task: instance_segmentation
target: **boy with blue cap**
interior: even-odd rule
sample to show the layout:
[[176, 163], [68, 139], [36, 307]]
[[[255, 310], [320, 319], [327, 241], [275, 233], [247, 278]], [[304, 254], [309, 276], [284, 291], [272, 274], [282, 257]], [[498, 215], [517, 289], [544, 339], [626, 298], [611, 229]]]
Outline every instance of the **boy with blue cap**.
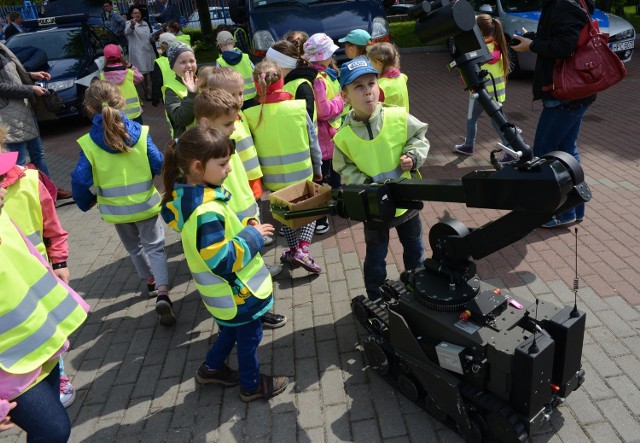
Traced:
[[[334, 137], [335, 147], [333, 165], [345, 184], [382, 183], [388, 179], [411, 178], [414, 173], [419, 177], [418, 169], [426, 159], [430, 146], [426, 136], [428, 125], [413, 117], [403, 107], [387, 107], [379, 103], [378, 71], [374, 69], [366, 58], [359, 57], [342, 65], [340, 76], [341, 93], [344, 101], [352, 106], [343, 124]], [[366, 222], [364, 228], [366, 251], [364, 266], [364, 279], [367, 295], [373, 302], [380, 298], [379, 288], [386, 279], [386, 258], [389, 241], [389, 229], [394, 227], [403, 246], [403, 260], [406, 271], [421, 266], [424, 248], [419, 210], [396, 210], [396, 217], [387, 225]]]
[[367, 31], [360, 29], [356, 29], [349, 32], [345, 37], [338, 40], [340, 43], [344, 43], [345, 53], [348, 58], [351, 59], [366, 55], [366, 47], [370, 44], [372, 36]]

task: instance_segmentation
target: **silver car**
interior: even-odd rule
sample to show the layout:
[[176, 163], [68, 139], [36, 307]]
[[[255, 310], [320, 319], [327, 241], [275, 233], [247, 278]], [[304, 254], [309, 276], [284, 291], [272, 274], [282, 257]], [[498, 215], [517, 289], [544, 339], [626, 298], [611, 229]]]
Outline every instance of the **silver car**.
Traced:
[[[527, 31], [536, 31], [539, 18], [544, 0], [468, 0], [476, 11], [489, 13], [500, 19], [508, 41], [513, 34], [523, 34], [523, 28]], [[618, 16], [596, 9], [592, 17], [598, 20], [600, 31], [609, 35], [609, 45], [624, 63], [631, 60], [635, 42], [635, 30], [630, 23]], [[511, 75], [517, 75], [522, 71], [534, 71], [536, 55], [530, 52], [517, 53], [510, 48]], [[450, 52], [454, 54], [454, 45], [450, 43]]]

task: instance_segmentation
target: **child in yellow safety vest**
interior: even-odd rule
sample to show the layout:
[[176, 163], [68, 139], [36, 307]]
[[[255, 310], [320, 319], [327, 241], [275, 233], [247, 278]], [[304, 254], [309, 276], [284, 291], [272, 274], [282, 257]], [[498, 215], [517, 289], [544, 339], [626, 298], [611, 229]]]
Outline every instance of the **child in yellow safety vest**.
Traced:
[[371, 44], [371, 35], [366, 31], [362, 29], [355, 29], [351, 31], [344, 37], [337, 41], [344, 44], [345, 54], [350, 60], [361, 56], [366, 56], [367, 47]]
[[[169, 226], [180, 234], [186, 260], [201, 298], [207, 309], [221, 328], [217, 338], [195, 376], [197, 382], [203, 384], [240, 385], [240, 399], [249, 402], [260, 398], [267, 399], [284, 391], [288, 383], [288, 377], [260, 375], [257, 351], [263, 334], [261, 318], [273, 305], [273, 286], [271, 277], [259, 252], [265, 235], [273, 235], [273, 225], [261, 224], [254, 218], [240, 219], [228, 202], [235, 197], [223, 186], [232, 170], [230, 162], [235, 149], [228, 137], [219, 130], [198, 125], [184, 133], [176, 142], [172, 141], [165, 151], [166, 156], [163, 177], [165, 188], [162, 215]], [[226, 361], [234, 346], [237, 346], [238, 371], [228, 368]]]
[[[292, 94], [283, 90], [284, 81], [276, 64], [268, 59], [256, 64], [254, 72], [254, 81], [258, 90], [261, 105], [246, 109], [244, 112], [253, 136], [263, 175], [262, 181], [265, 187], [271, 191], [276, 191], [297, 183], [314, 179], [321, 180], [321, 155], [313, 122], [307, 112], [304, 100], [294, 100]], [[299, 232], [284, 225], [282, 230], [289, 247], [283, 253], [281, 261], [295, 268], [301, 266], [310, 272], [319, 273], [323, 270], [310, 255], [310, 245], [315, 228], [315, 221], [300, 228]]]
[[378, 83], [380, 90], [380, 101], [386, 105], [391, 105], [404, 107], [407, 112], [409, 112], [409, 99], [407, 85], [408, 77], [404, 74], [400, 72], [400, 56], [397, 47], [391, 43], [385, 42], [372, 44], [367, 51], [367, 57], [374, 69], [380, 72]]
[[[427, 125], [409, 114], [402, 107], [384, 106], [379, 102], [378, 71], [373, 68], [367, 59], [360, 57], [342, 65], [340, 79], [343, 98], [353, 107], [334, 139], [336, 146], [334, 158], [334, 166], [346, 184], [380, 183], [390, 179], [411, 178], [426, 159], [430, 145], [426, 137]], [[395, 227], [404, 250], [403, 259], [406, 271], [420, 267], [424, 250], [419, 210], [398, 210], [388, 226], [365, 222], [364, 231], [366, 250], [364, 265], [364, 279], [367, 296], [374, 301], [380, 298], [379, 289], [386, 279], [386, 258], [388, 251], [390, 227]]]
[[[94, 81], [84, 94], [84, 106], [92, 118], [92, 127], [89, 133], [78, 139], [81, 150], [77, 165], [72, 174], [72, 192], [78, 206], [84, 213], [97, 203], [100, 214], [105, 222], [113, 224], [141, 279], [146, 280], [149, 296], [157, 298], [155, 309], [161, 325], [168, 326], [176, 323], [169, 294], [169, 279], [163, 227], [158, 215], [160, 211], [160, 196], [153, 183], [153, 176], [162, 172], [163, 156], [151, 139], [148, 126], [142, 126], [128, 119], [122, 112], [122, 97], [115, 85], [105, 81]], [[95, 189], [96, 195], [91, 192], [91, 186]]]
[[[198, 124], [219, 130], [234, 142], [235, 152], [231, 155], [230, 162], [232, 170], [228, 175], [225, 181], [225, 188], [231, 193], [232, 197], [229, 201], [229, 206], [237, 215], [240, 220], [254, 219], [260, 223], [260, 212], [249, 182], [244, 164], [239, 154], [238, 147], [241, 143], [236, 142], [232, 137], [236, 129], [238, 115], [242, 104], [242, 99], [238, 100], [226, 90], [217, 88], [204, 88], [197, 96], [195, 102], [195, 113]], [[266, 312], [261, 318], [264, 327], [274, 329], [283, 326], [287, 320], [286, 316]], [[281, 272], [283, 266], [277, 265], [273, 267], [266, 266], [273, 277]], [[265, 235], [262, 240], [265, 246], [267, 242], [266, 239], [272, 240], [272, 236]], [[217, 70], [226, 68], [211, 68]]]
[[152, 75], [152, 104], [154, 107], [158, 105], [162, 99], [162, 86], [174, 78], [175, 74], [169, 65], [168, 51], [169, 47], [179, 43], [175, 35], [169, 32], [161, 33], [158, 39], [160, 55], [154, 61], [154, 69]]
[[216, 40], [218, 51], [220, 55], [216, 61], [216, 67], [228, 67], [238, 72], [242, 77], [244, 84], [244, 101], [242, 109], [248, 108], [257, 104], [256, 98], [256, 91], [252, 75], [254, 67], [248, 55], [244, 53], [235, 47], [235, 40], [232, 34], [227, 31], [220, 31], [217, 35]]
[[143, 125], [142, 116], [142, 107], [135, 85], [141, 84], [144, 79], [136, 67], [132, 65], [123, 57], [122, 52], [119, 46], [113, 44], [105, 45], [104, 51], [104, 55], [106, 62], [105, 66], [99, 77], [102, 80], [106, 80], [116, 85], [119, 89], [125, 101], [123, 112], [129, 119], [137, 122]]
[[[68, 234], [62, 227], [55, 208], [55, 203], [50, 192], [40, 178], [39, 171], [15, 165], [0, 180], [0, 187], [7, 189], [7, 201], [3, 209], [31, 242], [39, 253], [51, 264], [54, 274], [65, 283], [69, 285], [70, 275], [67, 265], [69, 250], [67, 240]], [[60, 370], [60, 399], [65, 407], [70, 406], [75, 399], [76, 393], [68, 377], [64, 371], [64, 363], [61, 356], [59, 360]], [[0, 128], [0, 140], [4, 139], [5, 128]]]
[[[509, 70], [509, 49], [507, 45], [503, 28], [499, 20], [488, 14], [481, 14], [476, 17], [476, 22], [482, 34], [492, 57], [490, 61], [482, 65], [481, 69], [489, 71], [490, 77], [489, 81], [486, 85], [486, 89], [498, 103], [503, 103], [506, 98], [506, 83]], [[475, 94], [471, 90], [467, 116], [467, 129], [464, 143], [454, 146], [454, 153], [466, 155], [473, 155], [477, 131], [477, 123], [480, 116], [484, 111]], [[510, 146], [496, 122], [490, 120], [505, 146]], [[503, 163], [515, 160], [509, 154], [505, 154], [499, 161]]]
[[[26, 432], [28, 441], [67, 442], [71, 431], [70, 419], [59, 397], [60, 381], [59, 356], [69, 348], [68, 337], [79, 328], [86, 318], [90, 307], [65, 282], [55, 275], [49, 264], [9, 216], [3, 205], [11, 200], [13, 194], [0, 185], [0, 237], [2, 244], [0, 251], [0, 309], [3, 326], [0, 331], [0, 342], [4, 344], [0, 352], [0, 432], [9, 429], [15, 424]], [[17, 152], [0, 152], [0, 183], [4, 180], [7, 173], [16, 165]]]
[[[322, 154], [322, 180], [334, 188], [340, 187], [340, 176], [333, 168], [332, 163], [334, 148], [333, 136], [341, 125], [341, 118], [344, 108], [344, 103], [339, 90], [338, 76], [333, 59], [333, 54], [338, 48], [330, 37], [323, 33], [312, 34], [304, 44], [305, 57], [318, 72], [313, 85], [316, 103], [318, 140]], [[324, 217], [317, 222], [315, 232], [321, 234], [329, 230], [328, 218]]]
[[198, 92], [198, 87], [196, 74], [197, 68], [197, 64], [193, 50], [188, 46], [179, 42], [168, 49], [169, 66], [173, 70], [174, 74], [173, 78], [162, 86], [162, 92], [166, 115], [170, 126], [171, 134], [171, 138], [177, 138], [187, 129], [195, 125], [195, 120], [193, 106], [193, 102]]

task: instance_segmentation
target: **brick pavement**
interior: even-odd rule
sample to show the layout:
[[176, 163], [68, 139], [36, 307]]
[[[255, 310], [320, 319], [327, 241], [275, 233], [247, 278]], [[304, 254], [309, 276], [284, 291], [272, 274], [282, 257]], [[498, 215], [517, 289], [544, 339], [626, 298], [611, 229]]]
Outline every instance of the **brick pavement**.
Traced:
[[[289, 375], [293, 380], [286, 392], [270, 401], [242, 404], [235, 389], [196, 385], [194, 375], [214, 336], [215, 329], [192, 284], [177, 236], [167, 229], [167, 249], [178, 323], [173, 329], [157, 326], [152, 301], [139, 296], [142, 287], [112, 227], [101, 222], [96, 210], [83, 214], [74, 205], [62, 205], [58, 210], [63, 224], [70, 233], [72, 284], [93, 307], [86, 324], [72, 337], [72, 348], [65, 358], [67, 370], [79, 395], [69, 411], [73, 424], [72, 442], [192, 441], [197, 442], [329, 442], [340, 441], [395, 442], [459, 442], [461, 438], [396, 392], [366, 366], [358, 345], [365, 335], [350, 315], [349, 299], [364, 292], [361, 269], [364, 251], [362, 226], [333, 217], [330, 232], [315, 239], [313, 255], [326, 271], [314, 277], [299, 269], [277, 277], [275, 310], [291, 319], [283, 329], [265, 332], [259, 355], [263, 371]], [[640, 441], [640, 336], [639, 253], [640, 176], [637, 128], [640, 57], [636, 57], [629, 66], [629, 77], [617, 87], [600, 95], [585, 117], [579, 143], [586, 174], [594, 195], [579, 231], [580, 307], [588, 313], [583, 359], [587, 382], [571, 395], [543, 432], [533, 437], [533, 442]], [[430, 124], [428, 136], [433, 146], [423, 175], [436, 178], [459, 177], [473, 169], [488, 168], [488, 153], [498, 139], [485, 116], [479, 124], [478, 155], [462, 159], [450, 152], [464, 134], [467, 99], [456, 74], [446, 72], [447, 55], [416, 53], [403, 55], [402, 68], [409, 76], [412, 113]], [[524, 239], [478, 262], [479, 276], [530, 300], [535, 296], [558, 303], [571, 303], [575, 261], [572, 230], [561, 229], [552, 231], [536, 230]], [[79, 150], [74, 140], [87, 129], [83, 123], [46, 125], [43, 132], [49, 165], [55, 180], [66, 187]], [[525, 139], [531, 143], [540, 108], [530, 100], [530, 79], [509, 81], [506, 115], [523, 129]], [[427, 202], [422, 213], [425, 231], [441, 217], [451, 214], [470, 226], [479, 226], [500, 215], [498, 211], [468, 208], [460, 204]], [[144, 116], [158, 145], [163, 146], [169, 135], [160, 109], [147, 105]], [[388, 260], [390, 277], [397, 277], [401, 250], [394, 244]], [[276, 263], [285, 242], [282, 238], [264, 254], [268, 263]], [[0, 436], [0, 442], [24, 441], [24, 436], [13, 430]]]

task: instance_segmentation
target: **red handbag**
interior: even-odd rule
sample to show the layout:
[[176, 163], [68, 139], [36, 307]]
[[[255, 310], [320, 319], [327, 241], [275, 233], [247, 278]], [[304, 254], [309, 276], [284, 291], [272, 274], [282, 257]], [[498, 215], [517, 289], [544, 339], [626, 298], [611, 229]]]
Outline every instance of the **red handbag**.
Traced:
[[581, 5], [585, 10], [589, 20], [581, 32], [576, 51], [567, 59], [556, 59], [553, 75], [553, 85], [549, 88], [554, 98], [561, 100], [568, 101], [581, 99], [605, 90], [619, 82], [626, 76], [626, 69], [623, 63], [615, 53], [608, 47], [608, 36], [600, 32], [596, 19], [593, 22], [584, 1], [580, 0]]

